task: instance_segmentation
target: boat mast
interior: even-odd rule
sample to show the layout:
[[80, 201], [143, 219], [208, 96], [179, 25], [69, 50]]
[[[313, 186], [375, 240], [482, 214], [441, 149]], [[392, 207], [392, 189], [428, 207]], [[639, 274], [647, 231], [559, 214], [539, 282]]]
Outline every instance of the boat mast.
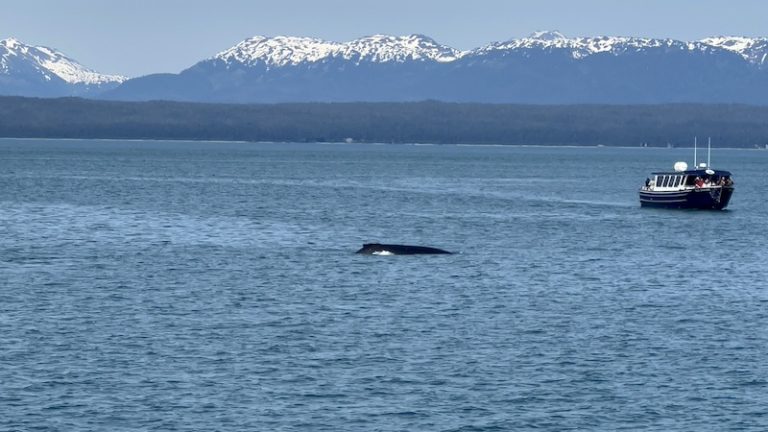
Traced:
[[697, 160], [697, 138], [695, 135], [694, 140], [694, 159], [693, 163], [694, 169], [697, 169], [698, 165]]
[[708, 137], [708, 144], [707, 163], [707, 168], [711, 167], [710, 166], [711, 147], [711, 137]]

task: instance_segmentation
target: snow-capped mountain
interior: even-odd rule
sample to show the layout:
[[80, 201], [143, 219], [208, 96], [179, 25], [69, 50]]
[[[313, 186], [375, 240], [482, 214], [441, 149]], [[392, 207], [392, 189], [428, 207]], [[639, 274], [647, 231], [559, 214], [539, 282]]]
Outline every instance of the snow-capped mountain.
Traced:
[[230, 102], [379, 101], [408, 101], [428, 99], [464, 102], [523, 103], [635, 103], [722, 102], [768, 104], [768, 38], [712, 38], [696, 41], [634, 37], [568, 37], [556, 31], [542, 31], [526, 37], [497, 42], [465, 52], [447, 46], [421, 35], [399, 36], [375, 35], [347, 42], [336, 42], [304, 37], [253, 37], [196, 64], [179, 74], [158, 74], [130, 80], [105, 96], [114, 99], [136, 100], [159, 99]]
[[768, 67], [768, 38], [757, 38], [735, 37], [716, 37], [703, 39], [701, 42], [711, 46], [727, 50], [738, 54], [749, 62], [764, 67]]
[[705, 51], [712, 48], [724, 49], [738, 54], [750, 62], [756, 64], [768, 63], [768, 38], [716, 37], [690, 42], [668, 39], [629, 37], [583, 37], [569, 38], [557, 31], [537, 31], [527, 37], [498, 42], [466, 52], [441, 44], [428, 37], [421, 35], [398, 36], [376, 35], [341, 43], [312, 38], [279, 36], [270, 38], [262, 36], [250, 38], [216, 55], [212, 59], [249, 65], [261, 64], [272, 67], [296, 66], [300, 64], [319, 63], [333, 59], [342, 59], [356, 63], [367, 62], [377, 63], [416, 61], [431, 61], [445, 63], [456, 61], [467, 55], [482, 55], [498, 51], [551, 50], [568, 50], [575, 60], [601, 53], [622, 54], [660, 48], [683, 51]]
[[377, 63], [416, 61], [448, 62], [456, 60], [461, 54], [458, 50], [442, 45], [427, 37], [420, 35], [400, 36], [375, 35], [343, 43], [325, 41], [320, 39], [300, 37], [287, 37], [281, 36], [270, 38], [259, 36], [248, 39], [214, 56], [212, 60], [219, 60], [229, 64], [234, 63], [245, 65], [264, 65], [268, 67], [282, 67], [293, 65], [319, 63], [331, 60], [343, 60], [358, 64], [365, 62]]
[[89, 69], [58, 51], [47, 47], [27, 45], [13, 38], [0, 40], [0, 94], [5, 94], [48, 97], [53, 96], [86, 95], [113, 88], [125, 81], [126, 77], [101, 74]]
[[616, 56], [631, 53], [635, 53], [653, 49], [663, 49], [671, 51], [706, 51], [710, 45], [703, 41], [699, 42], [687, 42], [670, 39], [662, 39], [631, 37], [588, 37], [568, 38], [556, 31], [544, 31], [534, 33], [527, 37], [518, 39], [513, 39], [503, 42], [497, 42], [474, 50], [469, 54], [480, 56], [506, 51], [513, 52], [546, 51], [560, 50], [569, 53], [575, 59], [582, 59], [595, 54], [608, 53]]

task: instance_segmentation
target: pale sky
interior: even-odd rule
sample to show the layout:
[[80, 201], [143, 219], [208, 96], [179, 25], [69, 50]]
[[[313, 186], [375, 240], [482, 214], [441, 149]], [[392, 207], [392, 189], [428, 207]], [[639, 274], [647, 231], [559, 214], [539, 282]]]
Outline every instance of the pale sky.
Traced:
[[55, 48], [95, 71], [133, 77], [156, 72], [178, 72], [249, 37], [257, 35], [271, 36], [284, 35], [314, 37], [341, 42], [372, 34], [404, 35], [418, 33], [432, 37], [438, 42], [463, 50], [474, 48], [491, 42], [526, 36], [537, 30], [559, 30], [567, 36], [594, 36], [609, 35], [655, 37], [691, 40], [717, 35], [768, 36], [768, 0], [575, 0], [510, 1], [494, 0], [453, 1], [449, 0], [369, 0], [353, 1], [331, 0], [216, 0], [0, 0], [0, 39], [14, 37], [25, 43]]

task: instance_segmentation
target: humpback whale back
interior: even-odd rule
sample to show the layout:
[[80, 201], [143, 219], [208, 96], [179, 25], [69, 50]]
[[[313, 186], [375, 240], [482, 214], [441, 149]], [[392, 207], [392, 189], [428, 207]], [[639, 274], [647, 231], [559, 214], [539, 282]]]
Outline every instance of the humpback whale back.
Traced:
[[361, 254], [384, 255], [404, 255], [427, 254], [450, 254], [452, 253], [441, 249], [423, 246], [389, 244], [369, 243], [371, 244], [364, 244], [362, 248], [355, 253]]

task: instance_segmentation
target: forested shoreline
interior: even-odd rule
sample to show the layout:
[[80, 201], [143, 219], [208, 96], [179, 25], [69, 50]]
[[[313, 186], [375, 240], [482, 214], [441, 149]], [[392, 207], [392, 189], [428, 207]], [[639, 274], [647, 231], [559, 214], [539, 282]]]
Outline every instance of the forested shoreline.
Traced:
[[157, 101], [149, 102], [118, 102], [71, 98], [45, 99], [17, 97], [0, 97], [0, 137], [33, 138], [83, 138], [308, 142], [459, 143], [475, 144], [609, 146], [690, 146], [694, 136], [709, 137], [720, 147], [764, 147], [768, 142], [768, 107], [743, 105], [668, 104], [664, 105], [532, 105], [447, 103], [432, 101], [405, 103], [307, 103], [243, 105], [237, 104], [211, 104]]

